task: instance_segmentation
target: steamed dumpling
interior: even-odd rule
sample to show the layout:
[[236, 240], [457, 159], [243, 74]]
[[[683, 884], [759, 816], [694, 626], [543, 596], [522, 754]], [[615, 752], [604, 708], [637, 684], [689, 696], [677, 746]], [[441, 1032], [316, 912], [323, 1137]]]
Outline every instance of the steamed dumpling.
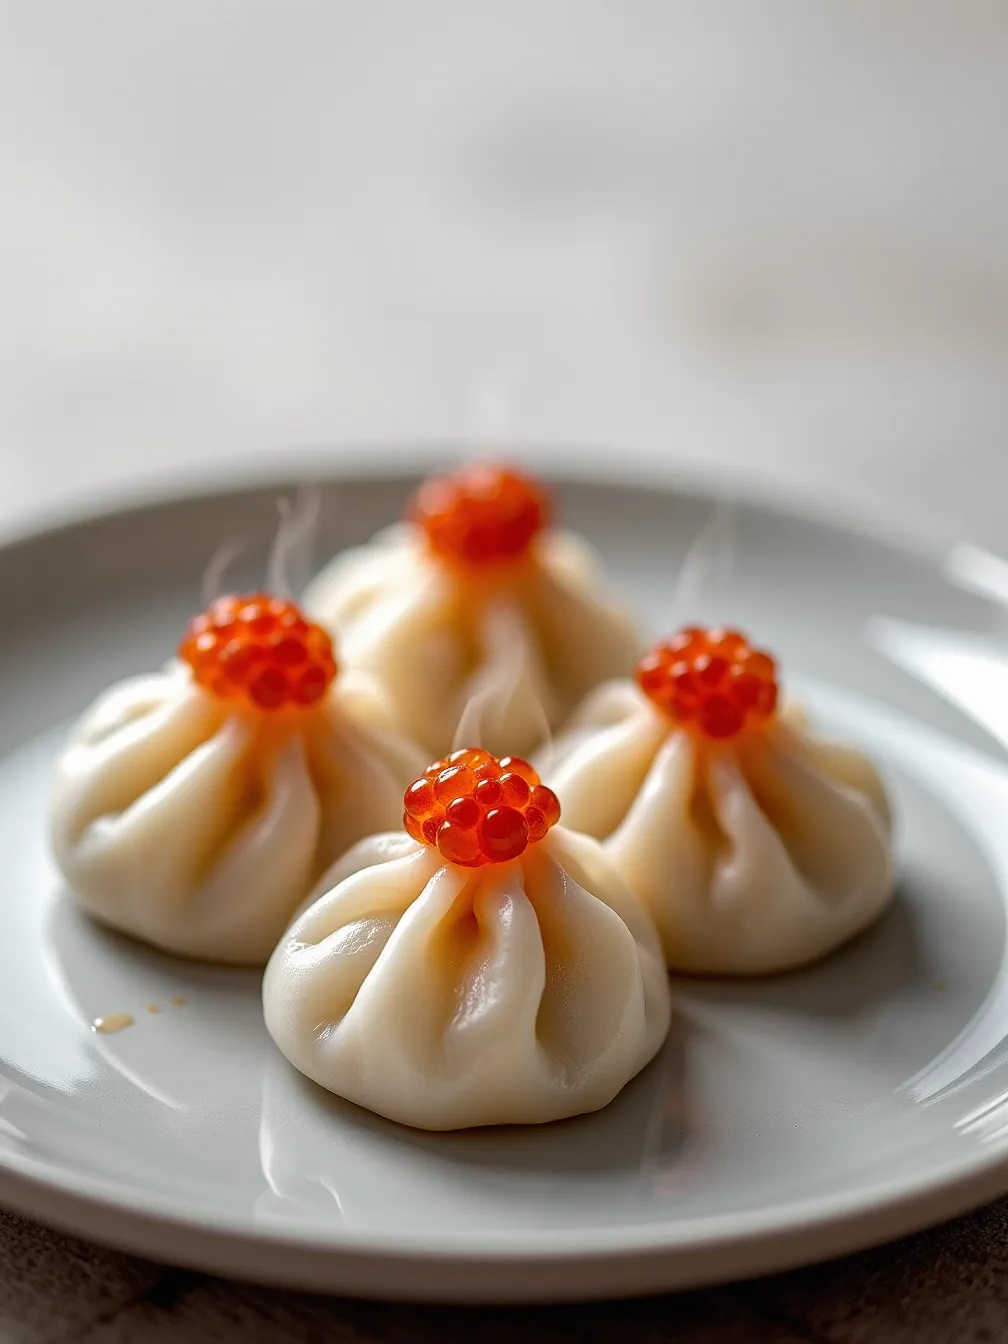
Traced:
[[402, 833], [370, 837], [345, 856], [330, 874], [325, 892], [296, 921], [268, 963], [263, 989], [265, 1018], [270, 1035], [295, 1067], [330, 1091], [403, 1124], [436, 1131], [482, 1125], [540, 1123], [599, 1109], [650, 1061], [667, 1033], [670, 1017], [669, 993], [658, 935], [594, 840], [561, 829], [516, 861], [475, 870], [449, 864], [437, 852]]
[[337, 635], [346, 664], [373, 674], [387, 690], [407, 730], [435, 756], [448, 750], [466, 705], [483, 705], [479, 735], [489, 750], [527, 753], [561, 722], [587, 691], [602, 681], [631, 671], [638, 649], [632, 620], [603, 592], [596, 557], [583, 541], [569, 533], [546, 529], [547, 504], [539, 487], [513, 473], [479, 465], [442, 480], [430, 480], [418, 493], [411, 521], [380, 534], [367, 546], [336, 557], [305, 593], [306, 606]]
[[670, 967], [690, 972], [746, 975], [773, 972], [812, 961], [846, 941], [877, 918], [892, 896], [891, 814], [883, 785], [872, 763], [854, 748], [814, 738], [799, 715], [776, 713], [776, 681], [770, 656], [751, 650], [735, 633], [687, 631], [670, 645], [660, 646], [639, 665], [638, 682], [618, 681], [596, 690], [577, 712], [568, 732], [558, 741], [547, 781], [561, 798], [567, 823], [603, 840], [609, 858], [656, 921]]
[[253, 594], [252, 598], [222, 599], [192, 624], [180, 658], [161, 673], [127, 680], [104, 693], [75, 727], [58, 761], [52, 804], [52, 841], [58, 865], [78, 902], [102, 921], [170, 952], [222, 962], [263, 965], [291, 918], [326, 868], [358, 839], [400, 821], [403, 787], [424, 763], [418, 749], [395, 731], [393, 716], [379, 689], [359, 675], [337, 675], [328, 635], [304, 621], [291, 605]]
[[269, 961], [262, 987], [266, 1026], [282, 1053], [303, 1073], [334, 1093], [400, 1123], [433, 1130], [549, 1121], [604, 1107], [657, 1052], [670, 1026], [670, 997], [660, 944], [654, 927], [594, 840], [557, 827], [513, 858], [464, 866], [450, 862], [433, 846], [401, 832], [368, 838], [341, 859], [322, 883], [323, 893], [298, 917]]

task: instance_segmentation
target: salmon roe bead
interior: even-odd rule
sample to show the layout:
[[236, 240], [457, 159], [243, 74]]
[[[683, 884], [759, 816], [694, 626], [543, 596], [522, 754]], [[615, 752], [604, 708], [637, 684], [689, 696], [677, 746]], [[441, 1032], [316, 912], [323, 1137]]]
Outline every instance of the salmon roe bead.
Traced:
[[542, 784], [538, 774], [528, 762], [516, 757], [495, 758], [483, 749], [464, 749], [430, 765], [421, 777], [411, 784], [404, 795], [404, 827], [414, 839], [436, 848], [447, 861], [470, 868], [517, 858], [528, 846], [543, 839], [560, 818], [560, 804], [555, 793]]
[[691, 726], [713, 740], [732, 739], [747, 728], [767, 720], [776, 710], [779, 692], [775, 659], [767, 652], [752, 648], [746, 637], [736, 630], [686, 627], [669, 640], [657, 645], [639, 661], [636, 671], [637, 683], [656, 705], [677, 722]]
[[550, 508], [546, 490], [535, 480], [507, 467], [484, 463], [466, 465], [454, 473], [429, 479], [419, 488], [410, 506], [409, 517], [421, 527], [433, 552], [442, 559], [467, 567], [519, 559], [526, 553], [534, 538], [549, 522]]
[[330, 637], [322, 628], [307, 621], [294, 603], [261, 593], [222, 596], [191, 620], [176, 652], [190, 667], [196, 682], [224, 700], [241, 701], [260, 711], [310, 707], [322, 699], [338, 671]]

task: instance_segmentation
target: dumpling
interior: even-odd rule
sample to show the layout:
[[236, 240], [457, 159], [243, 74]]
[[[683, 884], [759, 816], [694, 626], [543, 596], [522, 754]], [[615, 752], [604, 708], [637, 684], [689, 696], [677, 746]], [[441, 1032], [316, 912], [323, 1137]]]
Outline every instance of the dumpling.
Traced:
[[669, 1030], [670, 996], [658, 934], [594, 840], [558, 827], [559, 803], [526, 762], [473, 749], [458, 752], [430, 767], [405, 793], [407, 831], [368, 838], [342, 858], [322, 882], [322, 893], [296, 920], [271, 958], [262, 984], [266, 1026], [281, 1051], [303, 1074], [343, 1097], [402, 1124], [433, 1130], [544, 1122], [602, 1108], [653, 1058]]
[[191, 622], [176, 660], [160, 673], [127, 680], [104, 693], [76, 725], [57, 763], [51, 826], [55, 858], [76, 899], [100, 920], [165, 950], [217, 962], [263, 965], [298, 907], [332, 861], [363, 836], [395, 824], [401, 815], [402, 788], [424, 763], [417, 747], [397, 733], [391, 711], [379, 690], [360, 676], [338, 675], [330, 637], [290, 603], [260, 594], [222, 597]]
[[630, 674], [639, 650], [632, 620], [603, 593], [596, 556], [576, 535], [548, 528], [549, 504], [541, 485], [512, 471], [480, 463], [425, 483], [414, 499], [407, 522], [378, 535], [369, 545], [337, 557], [306, 590], [305, 605], [337, 635], [346, 665], [373, 673], [387, 690], [407, 730], [435, 756], [449, 751], [465, 705], [476, 703], [486, 706], [478, 737], [490, 751], [531, 751], [557, 726], [590, 688], [614, 676]]
[[817, 959], [865, 928], [881, 913], [892, 895], [891, 813], [883, 785], [870, 760], [852, 748], [812, 737], [798, 713], [777, 713], [776, 663], [737, 632], [689, 628], [648, 654], [637, 667], [636, 681], [615, 681], [589, 696], [556, 746], [548, 777], [571, 826], [604, 840], [608, 856], [657, 923], [670, 967], [689, 972], [748, 975], [777, 971]]

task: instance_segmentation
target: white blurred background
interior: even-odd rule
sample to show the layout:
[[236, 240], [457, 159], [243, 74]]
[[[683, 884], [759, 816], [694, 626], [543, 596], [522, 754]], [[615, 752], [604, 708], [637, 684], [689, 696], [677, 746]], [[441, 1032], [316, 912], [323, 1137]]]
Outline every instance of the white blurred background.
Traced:
[[877, 515], [1008, 548], [1008, 7], [997, 1], [852, 0], [848, 3], [643, 0], [286, 0], [43, 0], [0, 0], [0, 524], [6, 530], [185, 476], [261, 470], [264, 456], [295, 448], [421, 438], [510, 437], [551, 445], [573, 465], [739, 481], [744, 489], [818, 502], [839, 513]]

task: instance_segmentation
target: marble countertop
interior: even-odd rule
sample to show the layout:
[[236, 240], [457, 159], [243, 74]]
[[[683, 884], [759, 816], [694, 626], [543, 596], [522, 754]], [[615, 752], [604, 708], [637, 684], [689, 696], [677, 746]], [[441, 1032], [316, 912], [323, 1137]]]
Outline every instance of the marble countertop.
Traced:
[[[1008, 8], [981, 0], [747, 4], [744, 0], [506, 0], [483, 2], [181, 0], [155, 7], [123, 0], [6, 0], [0, 21], [0, 533], [197, 477], [259, 473], [284, 454], [409, 458], [417, 440], [531, 445], [568, 468], [686, 476], [1008, 551], [1004, 498], [1008, 484]], [[213, 1339], [500, 1340], [539, 1329], [559, 1340], [990, 1341], [1008, 1331], [1008, 1233], [1003, 1205], [897, 1247], [753, 1286], [600, 1310], [482, 1314], [355, 1306], [240, 1287], [147, 1265], [0, 1217], [0, 1340], [157, 1340], [188, 1331]]]

